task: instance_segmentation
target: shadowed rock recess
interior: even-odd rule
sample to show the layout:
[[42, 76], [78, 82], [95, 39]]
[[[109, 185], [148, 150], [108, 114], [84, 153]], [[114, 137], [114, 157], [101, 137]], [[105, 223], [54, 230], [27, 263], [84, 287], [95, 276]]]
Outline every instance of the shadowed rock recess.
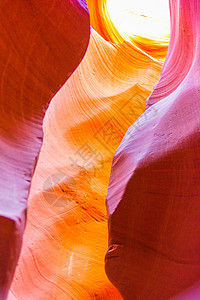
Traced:
[[19, 0], [13, 1], [7, 0], [0, 3], [0, 45], [1, 49], [0, 56], [0, 76], [1, 90], [0, 107], [1, 111], [0, 120], [0, 237], [0, 299], [2, 300], [6, 298], [20, 252], [23, 232], [25, 227], [27, 212], [27, 203], [32, 177], [43, 139], [42, 123], [45, 112], [52, 97], [70, 76], [82, 59], [87, 47], [89, 38], [89, 15], [84, 1], [68, 0], [47, 0], [41, 1], [37, 0], [27, 1]]

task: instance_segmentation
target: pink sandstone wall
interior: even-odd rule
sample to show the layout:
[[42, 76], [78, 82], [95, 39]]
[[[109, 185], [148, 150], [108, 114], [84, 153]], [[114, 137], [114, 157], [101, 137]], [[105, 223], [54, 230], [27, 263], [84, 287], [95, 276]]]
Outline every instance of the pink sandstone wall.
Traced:
[[[5, 299], [11, 282], [21, 248], [21, 253], [8, 297], [9, 300], [123, 299], [148, 299], [159, 300], [173, 298], [184, 300], [188, 299], [197, 300], [200, 294], [198, 280], [200, 274], [199, 261], [198, 170], [199, 154], [198, 123], [199, 75], [199, 36], [200, 4], [194, 0], [170, 0], [171, 35], [168, 53], [167, 45], [139, 37], [126, 42], [113, 25], [106, 7], [106, 0], [88, 0], [91, 29], [86, 3], [82, 0], [25, 1], [17, 0], [13, 3], [9, 0], [0, 3], [0, 25], [1, 39], [0, 70], [1, 74], [0, 159], [1, 176], [0, 227], [0, 299]], [[27, 219], [22, 250], [20, 244]], [[193, 289], [185, 291], [193, 285]]]

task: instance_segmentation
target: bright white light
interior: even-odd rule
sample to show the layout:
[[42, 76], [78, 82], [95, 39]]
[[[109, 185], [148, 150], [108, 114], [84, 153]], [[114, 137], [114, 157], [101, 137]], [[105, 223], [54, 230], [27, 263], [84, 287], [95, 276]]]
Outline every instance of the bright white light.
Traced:
[[107, 0], [107, 4], [108, 12], [110, 16], [113, 23], [119, 32], [124, 36], [131, 36], [136, 35], [144, 37], [156, 39], [161, 40], [167, 40], [170, 33], [170, 23], [169, 4], [169, 0]]

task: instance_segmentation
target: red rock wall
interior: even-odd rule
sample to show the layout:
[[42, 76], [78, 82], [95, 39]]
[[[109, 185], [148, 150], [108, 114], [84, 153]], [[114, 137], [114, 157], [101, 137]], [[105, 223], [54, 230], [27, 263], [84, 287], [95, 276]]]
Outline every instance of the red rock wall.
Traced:
[[4, 300], [10, 285], [20, 251], [22, 239], [27, 213], [27, 203], [33, 172], [41, 146], [43, 137], [42, 123], [45, 112], [52, 97], [73, 72], [82, 59], [87, 47], [89, 38], [89, 18], [88, 11], [77, 1], [62, 0], [48, 1], [29, 1], [17, 0], [13, 1], [3, 1], [0, 5], [0, 29], [1, 35], [0, 44], [1, 48], [0, 59], [1, 96], [0, 101], [1, 114], [0, 119], [0, 177], [0, 233], [1, 237], [0, 250], [0, 298]]

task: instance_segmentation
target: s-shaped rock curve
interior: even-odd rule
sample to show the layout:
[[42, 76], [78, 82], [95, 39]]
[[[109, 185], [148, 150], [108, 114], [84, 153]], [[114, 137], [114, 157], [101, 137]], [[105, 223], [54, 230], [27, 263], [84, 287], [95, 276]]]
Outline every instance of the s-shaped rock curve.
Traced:
[[1, 93], [0, 106], [1, 110], [0, 121], [0, 240], [0, 300], [6, 299], [9, 287], [11, 283], [20, 252], [23, 234], [25, 226], [27, 213], [27, 201], [31, 184], [31, 180], [40, 150], [43, 138], [42, 124], [44, 115], [50, 101], [53, 96], [69, 77], [81, 61], [88, 45], [90, 28], [89, 23], [89, 15], [85, 0], [36, 0], [26, 1], [20, 0], [12, 1], [1, 1], [0, 8], [0, 28], [1, 36], [0, 45], [1, 49], [0, 58], [0, 71]]

